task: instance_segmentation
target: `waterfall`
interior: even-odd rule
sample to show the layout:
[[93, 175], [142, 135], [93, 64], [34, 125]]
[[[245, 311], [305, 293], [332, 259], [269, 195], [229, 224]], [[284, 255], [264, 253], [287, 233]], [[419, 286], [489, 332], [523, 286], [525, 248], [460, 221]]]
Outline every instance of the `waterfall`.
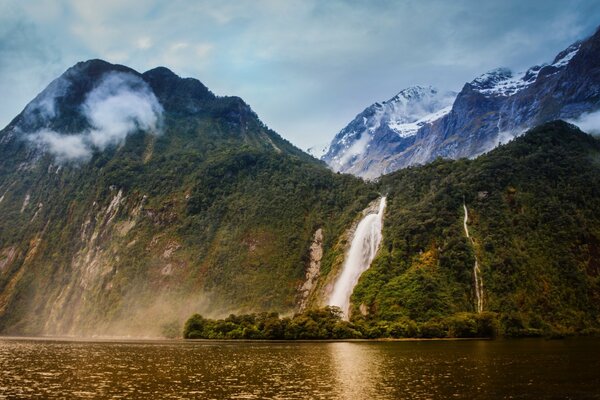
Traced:
[[353, 236], [347, 257], [344, 262], [341, 273], [338, 277], [327, 305], [339, 307], [343, 313], [344, 319], [348, 319], [349, 313], [350, 297], [362, 273], [368, 269], [376, 254], [382, 238], [383, 215], [386, 204], [386, 197], [382, 197], [379, 203], [378, 212], [366, 215], [359, 223]]
[[[480, 313], [483, 311], [483, 282], [478, 262], [477, 256], [475, 253], [475, 261], [473, 271], [474, 286], [476, 298], [476, 304], [475, 304], [477, 312]], [[474, 247], [475, 244], [473, 239], [469, 233], [467, 224], [468, 220], [468, 210], [465, 203], [463, 201], [464, 214], [464, 218], [463, 223], [466, 236]]]

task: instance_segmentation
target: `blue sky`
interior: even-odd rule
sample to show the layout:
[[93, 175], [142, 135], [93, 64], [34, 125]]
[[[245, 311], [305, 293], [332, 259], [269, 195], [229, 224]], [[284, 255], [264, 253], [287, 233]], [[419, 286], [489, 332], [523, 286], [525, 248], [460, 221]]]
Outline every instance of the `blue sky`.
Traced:
[[180, 75], [198, 78], [217, 95], [238, 95], [248, 102], [266, 124], [303, 149], [315, 144], [325, 144], [358, 113], [371, 103], [388, 99], [404, 88], [418, 84], [435, 86], [442, 90], [459, 90], [465, 82], [492, 68], [503, 66], [518, 70], [550, 60], [561, 50], [576, 40], [591, 34], [600, 23], [600, 0], [545, 1], [399, 0], [344, 1], [338, 0], [221, 0], [217, 1], [155, 0], [4, 0], [0, 5], [0, 123], [3, 127], [39, 92], [54, 78], [78, 61], [96, 58], [127, 65], [141, 72], [162, 64]]

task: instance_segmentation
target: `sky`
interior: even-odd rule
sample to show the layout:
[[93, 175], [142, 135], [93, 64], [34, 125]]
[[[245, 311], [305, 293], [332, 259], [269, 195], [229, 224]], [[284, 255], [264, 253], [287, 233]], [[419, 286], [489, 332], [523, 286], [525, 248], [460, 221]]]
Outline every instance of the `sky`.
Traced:
[[368, 1], [310, 0], [3, 0], [0, 5], [0, 125], [5, 126], [52, 80], [78, 61], [96, 58], [126, 65], [142, 72], [158, 66], [166, 66], [181, 76], [198, 78], [216, 95], [238, 95], [251, 106], [265, 124], [302, 149], [324, 145], [356, 115], [372, 103], [388, 99], [404, 88], [415, 85], [430, 85], [442, 90], [459, 91], [464, 83], [491, 69], [502, 66], [518, 71], [543, 62], [551, 62], [556, 54], [575, 41], [591, 35], [600, 24], [600, 0], [501, 0], [372, 0]]

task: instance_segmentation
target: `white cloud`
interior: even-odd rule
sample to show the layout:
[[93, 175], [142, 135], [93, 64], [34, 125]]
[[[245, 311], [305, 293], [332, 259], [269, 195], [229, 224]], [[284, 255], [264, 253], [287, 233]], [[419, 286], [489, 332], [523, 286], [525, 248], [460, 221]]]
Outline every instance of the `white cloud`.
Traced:
[[362, 132], [361, 137], [352, 144], [348, 149], [343, 152], [342, 156], [338, 159], [333, 159], [333, 167], [335, 171], [339, 171], [343, 167], [354, 157], [360, 154], [364, 154], [371, 141], [371, 136], [366, 132]]
[[[172, 0], [168, 2], [157, 0], [39, 0], [34, 3], [15, 0], [0, 1], [0, 82], [4, 95], [0, 99], [0, 122], [7, 123], [54, 76], [79, 61], [95, 57], [125, 64], [141, 72], [163, 64], [179, 74], [198, 78], [217, 94], [239, 96], [245, 99], [267, 124], [303, 148], [329, 139], [359, 112], [371, 103], [388, 98], [405, 87], [421, 84], [456, 90], [481, 72], [504, 65], [517, 70], [548, 61], [573, 41], [591, 33], [600, 20], [600, 8], [591, 0], [573, 0], [567, 3], [559, 0], [508, 0], [500, 2], [424, 0], [420, 1], [274, 0]], [[3, 38], [2, 31], [19, 17], [28, 22]], [[26, 30], [36, 31], [37, 35], [18, 36]], [[179, 43], [188, 43], [187, 48], [172, 46]]]
[[594, 112], [582, 114], [577, 118], [569, 120], [567, 121], [573, 124], [578, 126], [582, 131], [592, 134], [596, 135], [600, 134], [600, 110]]
[[67, 135], [44, 129], [27, 136], [28, 140], [37, 144], [39, 148], [46, 150], [56, 157], [57, 162], [61, 163], [71, 161], [87, 161], [91, 156], [92, 150], [86, 140], [85, 135]]
[[135, 44], [138, 49], [145, 50], [150, 49], [153, 45], [154, 44], [151, 38], [149, 37], [140, 37], [139, 39], [135, 41]]
[[90, 142], [96, 147], [102, 150], [108, 146], [121, 143], [127, 135], [137, 130], [148, 131], [158, 133], [162, 122], [162, 107], [148, 85], [138, 77], [127, 73], [111, 73], [104, 77], [101, 83], [89, 93], [82, 107], [84, 114], [93, 128], [89, 133]]
[[[81, 133], [64, 134], [44, 129], [26, 136], [28, 140], [44, 150], [49, 152], [55, 156], [58, 162], [79, 161], [85, 161], [89, 159], [95, 149], [102, 151], [108, 147], [123, 143], [127, 136], [139, 130], [155, 134], [160, 134], [162, 127], [162, 117], [163, 109], [151, 89], [141, 78], [129, 73], [112, 72], [105, 75], [97, 87], [88, 94], [81, 108], [81, 112], [86, 118], [91, 128]], [[52, 105], [53, 111], [56, 106]], [[53, 96], [52, 101], [57, 98]]]

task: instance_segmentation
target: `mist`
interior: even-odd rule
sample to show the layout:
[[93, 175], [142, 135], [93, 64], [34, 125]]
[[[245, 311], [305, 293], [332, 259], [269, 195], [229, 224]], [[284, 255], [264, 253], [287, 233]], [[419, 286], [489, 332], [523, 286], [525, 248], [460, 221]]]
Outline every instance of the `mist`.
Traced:
[[[163, 108], [147, 83], [137, 76], [130, 73], [112, 72], [105, 75], [97, 86], [89, 92], [79, 110], [89, 123], [89, 129], [79, 133], [65, 134], [45, 129], [26, 135], [27, 140], [34, 144], [39, 148], [52, 154], [58, 163], [88, 161], [92, 156], [94, 151], [102, 151], [109, 147], [122, 144], [129, 135], [139, 131], [143, 131], [156, 135], [162, 133], [163, 117]], [[56, 105], [57, 93], [53, 90], [40, 96], [25, 114], [26, 119], [35, 109], [37, 117], [55, 118], [59, 117]]]
[[600, 111], [596, 111], [589, 113], [585, 113], [574, 119], [566, 121], [579, 127], [583, 131], [595, 135], [600, 135]]

